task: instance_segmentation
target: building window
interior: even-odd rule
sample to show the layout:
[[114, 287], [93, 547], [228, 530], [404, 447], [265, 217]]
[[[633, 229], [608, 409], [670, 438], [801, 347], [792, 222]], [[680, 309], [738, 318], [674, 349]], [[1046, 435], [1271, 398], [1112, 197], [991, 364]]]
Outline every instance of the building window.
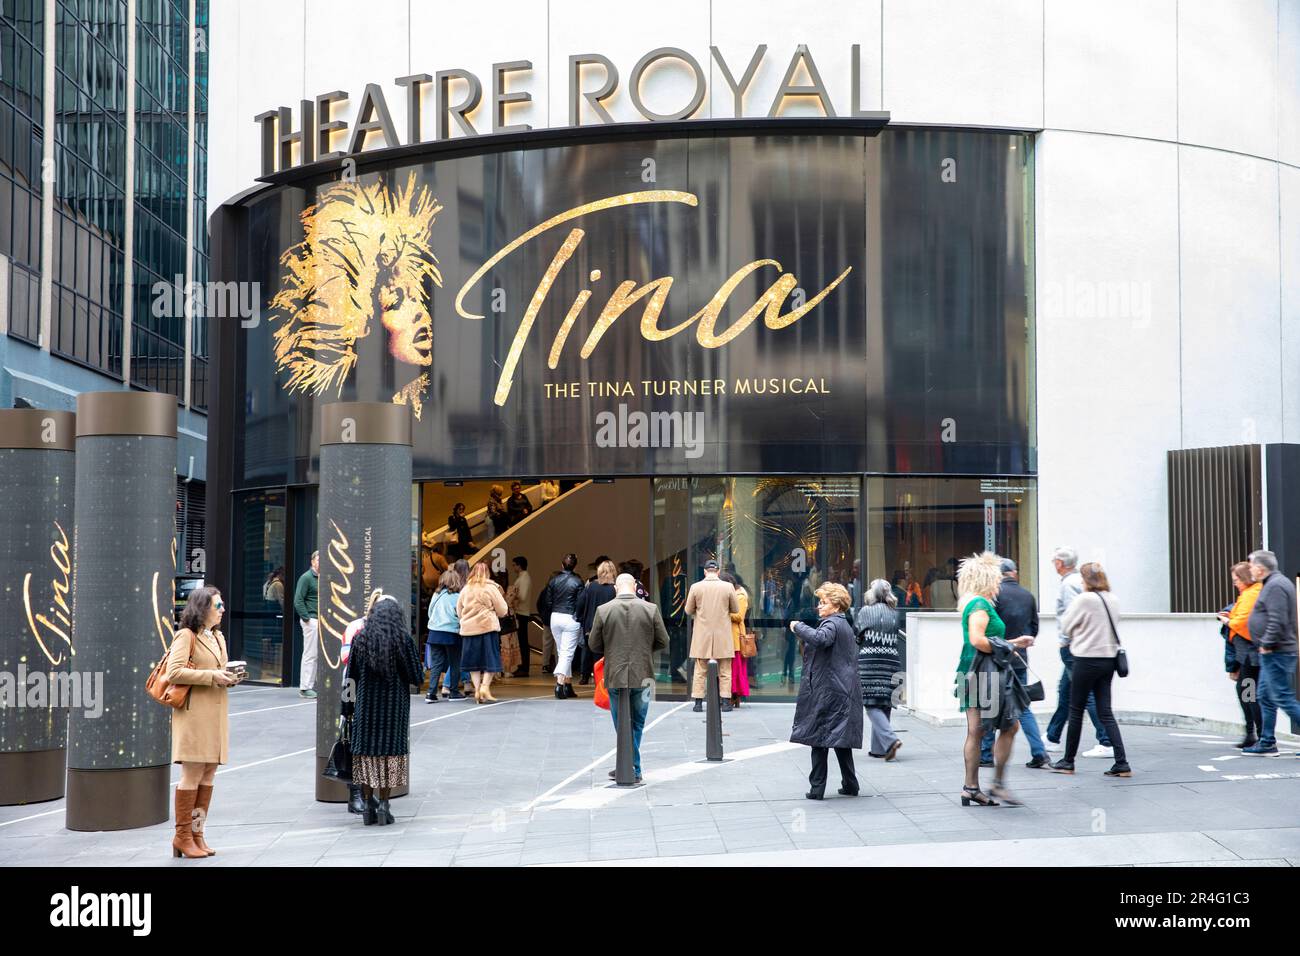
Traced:
[[44, 135], [42, 126], [44, 57], [44, 4], [39, 0], [6, 0], [0, 4], [0, 255], [8, 259], [9, 334], [36, 344], [39, 340], [39, 290], [41, 267], [42, 162]]
[[56, 62], [55, 196], [52, 325], [52, 351], [118, 377], [123, 374], [123, 316], [125, 260], [126, 36], [123, 27], [127, 20], [126, 3], [109, 1], [92, 4], [63, 0], [57, 3]]

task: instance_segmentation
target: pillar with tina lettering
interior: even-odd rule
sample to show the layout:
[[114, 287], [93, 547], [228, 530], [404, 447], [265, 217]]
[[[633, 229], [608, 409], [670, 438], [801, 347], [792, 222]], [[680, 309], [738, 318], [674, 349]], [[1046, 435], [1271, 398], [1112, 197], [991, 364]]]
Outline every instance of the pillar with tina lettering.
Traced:
[[0, 579], [4, 579], [0, 595], [0, 805], [16, 805], [57, 799], [65, 795], [67, 714], [72, 705], [92, 710], [98, 705], [93, 684], [85, 687], [71, 676], [75, 665], [71, 629], [71, 588], [73, 569], [75, 415], [69, 412], [34, 409], [0, 410], [0, 490], [6, 502], [0, 509]]
[[74, 668], [83, 678], [103, 682], [102, 711], [97, 714], [76, 709], [69, 711], [66, 827], [72, 830], [117, 830], [160, 824], [170, 819], [169, 788], [171, 769], [171, 709], [152, 700], [144, 688], [151, 670], [167, 650], [173, 635], [175, 545], [177, 404], [171, 394], [120, 391], [78, 395], [76, 427], [76, 482], [72, 638], [76, 654]]
[[[389, 403], [344, 403], [322, 405], [320, 450], [317, 548], [320, 553], [318, 588], [317, 739], [315, 790], [318, 802], [344, 802], [349, 798], [346, 786], [321, 775], [337, 735], [343, 685], [340, 656], [347, 624], [362, 616], [369, 596], [376, 587], [395, 597], [409, 621], [413, 578], [411, 417], [408, 407]], [[406, 788], [394, 790], [394, 797], [407, 793]]]

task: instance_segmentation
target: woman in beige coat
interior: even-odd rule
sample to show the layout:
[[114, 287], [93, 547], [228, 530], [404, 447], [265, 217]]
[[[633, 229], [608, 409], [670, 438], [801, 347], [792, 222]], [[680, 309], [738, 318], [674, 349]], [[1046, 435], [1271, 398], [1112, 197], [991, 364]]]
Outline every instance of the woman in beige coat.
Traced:
[[468, 581], [459, 593], [457, 605], [462, 646], [460, 668], [470, 673], [476, 704], [496, 701], [490, 693], [491, 677], [502, 670], [499, 627], [499, 617], [507, 613], [507, 607], [503, 591], [497, 583], [491, 580], [489, 565], [484, 561], [479, 561], [470, 572]]
[[203, 834], [217, 766], [228, 761], [228, 687], [238, 682], [237, 677], [226, 671], [227, 653], [224, 639], [217, 627], [224, 613], [224, 604], [216, 588], [204, 587], [193, 590], [181, 617], [180, 626], [168, 654], [167, 681], [175, 685], [192, 685], [185, 707], [172, 711], [173, 762], [181, 763], [181, 778], [175, 794], [175, 834], [172, 845], [175, 857], [203, 858], [217, 853], [206, 845]]

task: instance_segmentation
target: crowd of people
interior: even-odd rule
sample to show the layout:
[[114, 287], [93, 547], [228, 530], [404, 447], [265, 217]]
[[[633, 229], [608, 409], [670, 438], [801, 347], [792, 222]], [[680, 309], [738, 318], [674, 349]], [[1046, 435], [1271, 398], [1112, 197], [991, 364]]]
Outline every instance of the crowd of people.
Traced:
[[[1038, 603], [1019, 582], [1016, 562], [987, 551], [961, 560], [956, 575], [962, 639], [953, 695], [966, 716], [962, 806], [1022, 805], [1008, 785], [1007, 770], [1016, 735], [1023, 726], [1030, 751], [1029, 768], [1073, 775], [1087, 713], [1099, 742], [1081, 756], [1112, 758], [1108, 778], [1133, 774], [1112, 705], [1112, 681], [1128, 672], [1117, 623], [1121, 609], [1103, 567], [1062, 546], [1052, 556], [1059, 577], [1056, 605], [1062, 671], [1055, 710], [1043, 736], [1029, 703], [1046, 697], [1027, 659], [1039, 633]], [[490, 689], [496, 676], [526, 671], [527, 643], [513, 637], [529, 623], [532, 588], [526, 557], [516, 556], [514, 581], [494, 579], [489, 563], [458, 558], [441, 566], [427, 612], [428, 636], [422, 661], [400, 602], [377, 588], [345, 635], [342, 658], [352, 782], [349, 806], [368, 826], [393, 823], [389, 797], [409, 781], [409, 715], [411, 688], [429, 680], [428, 701], [474, 698], [479, 705], [496, 701]], [[890, 723], [902, 677], [903, 614], [910, 588], [879, 578], [862, 589], [855, 578], [850, 587], [827, 581], [816, 587], [816, 621], [790, 620], [789, 631], [800, 647], [803, 667], [789, 740], [812, 748], [808, 799], [824, 799], [830, 750], [836, 754], [844, 797], [861, 792], [853, 757], [870, 725], [869, 756], [893, 762], [903, 744]], [[602, 657], [614, 726], [624, 700], [631, 707], [634, 776], [642, 781], [640, 743], [655, 683], [654, 655], [671, 644], [663, 613], [644, 588], [642, 563], [598, 557], [587, 581], [577, 574], [578, 556], [568, 552], [537, 598], [536, 607], [553, 642], [555, 697], [574, 700], [574, 670], [585, 680]], [[173, 760], [182, 766], [175, 798], [174, 855], [194, 859], [216, 854], [203, 837], [217, 769], [228, 757], [228, 689], [243, 677], [228, 660], [220, 625], [225, 605], [216, 587], [198, 587], [189, 595], [166, 665], [167, 683], [188, 688], [188, 704], [173, 712]], [[1296, 589], [1271, 552], [1260, 549], [1230, 569], [1237, 599], [1220, 613], [1226, 675], [1233, 681], [1246, 729], [1238, 748], [1249, 754], [1277, 753], [1276, 722], [1279, 710], [1300, 723], [1300, 706], [1291, 680], [1297, 665]], [[747, 625], [749, 596], [735, 575], [710, 559], [685, 594], [683, 609], [692, 621], [690, 691], [695, 711], [703, 711], [715, 663], [721, 711], [732, 711], [749, 692], [746, 663], [754, 638]], [[307, 645], [315, 649], [318, 554], [298, 583], [293, 596]], [[980, 768], [994, 770], [987, 793], [980, 786]]]

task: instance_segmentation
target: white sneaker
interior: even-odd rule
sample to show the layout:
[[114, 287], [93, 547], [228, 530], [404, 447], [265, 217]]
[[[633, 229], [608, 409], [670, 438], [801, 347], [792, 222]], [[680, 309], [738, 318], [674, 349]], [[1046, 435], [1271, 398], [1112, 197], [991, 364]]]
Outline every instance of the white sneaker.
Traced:
[[1083, 757], [1103, 758], [1114, 759], [1113, 747], [1108, 747], [1099, 744], [1080, 755]]
[[1064, 753], [1064, 743], [1054, 743], [1050, 741], [1044, 741], [1045, 750], [1050, 753]]

